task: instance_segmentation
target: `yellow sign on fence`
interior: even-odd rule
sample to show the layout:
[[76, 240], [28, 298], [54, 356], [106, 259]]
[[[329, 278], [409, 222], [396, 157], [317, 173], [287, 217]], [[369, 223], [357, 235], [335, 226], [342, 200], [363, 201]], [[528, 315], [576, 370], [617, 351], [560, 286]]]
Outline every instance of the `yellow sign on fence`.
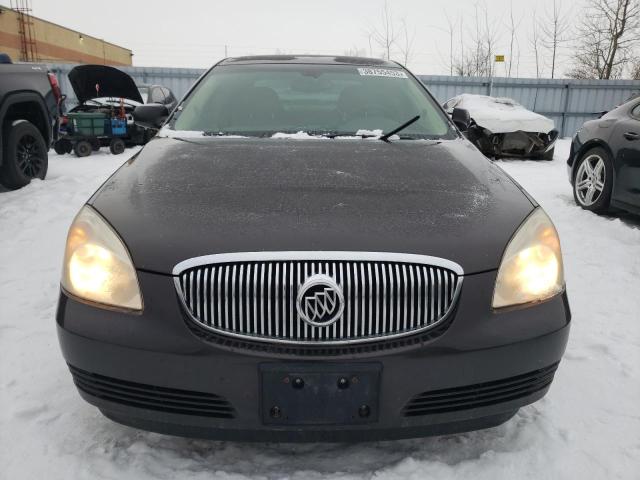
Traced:
[[505, 61], [505, 56], [503, 55], [495, 55], [495, 62], [498, 63], [504, 63]]

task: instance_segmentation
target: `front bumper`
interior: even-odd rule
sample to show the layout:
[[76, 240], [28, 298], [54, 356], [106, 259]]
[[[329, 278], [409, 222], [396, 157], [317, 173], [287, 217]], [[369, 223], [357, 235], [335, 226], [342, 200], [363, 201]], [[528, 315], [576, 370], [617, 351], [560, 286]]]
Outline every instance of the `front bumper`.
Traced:
[[559, 135], [558, 130], [553, 130], [547, 133], [518, 131], [503, 133], [494, 133], [481, 127], [477, 126], [472, 128], [467, 132], [467, 136], [478, 148], [482, 153], [489, 157], [502, 158], [506, 157], [511, 158], [536, 159], [545, 158], [554, 148]]
[[[496, 271], [466, 276], [456, 310], [445, 330], [433, 338], [361, 347], [309, 352], [269, 347], [256, 348], [199, 335], [181, 309], [171, 277], [139, 271], [139, 278], [146, 307], [141, 316], [100, 309], [74, 300], [61, 293], [57, 317], [60, 345], [82, 397], [115, 421], [144, 429], [185, 436], [251, 441], [356, 441], [403, 438], [451, 433], [494, 426], [507, 420], [522, 406], [536, 401], [546, 393], [554, 371], [564, 352], [569, 332], [570, 312], [565, 294], [533, 307], [496, 313], [489, 309]], [[345, 424], [275, 425], [265, 421], [260, 373], [265, 367], [292, 364], [311, 370], [332, 367], [349, 370], [364, 365], [376, 365], [380, 370], [375, 421]]]

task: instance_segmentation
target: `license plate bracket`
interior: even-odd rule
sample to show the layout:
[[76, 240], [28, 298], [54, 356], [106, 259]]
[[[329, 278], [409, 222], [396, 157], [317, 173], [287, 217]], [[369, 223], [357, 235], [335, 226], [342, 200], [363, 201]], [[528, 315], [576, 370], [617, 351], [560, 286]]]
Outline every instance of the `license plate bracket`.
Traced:
[[377, 422], [381, 365], [376, 363], [352, 364], [279, 364], [261, 364], [260, 371], [262, 398], [261, 405], [263, 423], [269, 425], [342, 425], [365, 424]]

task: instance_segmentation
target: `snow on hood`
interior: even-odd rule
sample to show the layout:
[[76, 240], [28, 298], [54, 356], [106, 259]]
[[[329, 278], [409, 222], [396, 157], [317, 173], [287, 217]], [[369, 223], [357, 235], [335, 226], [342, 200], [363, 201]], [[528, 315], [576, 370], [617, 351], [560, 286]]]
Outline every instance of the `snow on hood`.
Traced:
[[306, 131], [299, 131], [295, 133], [288, 133], [278, 132], [272, 135], [271, 138], [276, 139], [295, 139], [299, 140], [316, 139], [321, 139], [325, 137], [309, 135]]
[[[380, 129], [373, 130], [359, 129], [352, 135], [337, 136], [336, 139], [341, 140], [354, 140], [358, 139], [377, 140], [383, 135], [383, 131]], [[316, 139], [325, 139], [329, 138], [328, 136], [318, 135], [311, 135], [304, 131], [299, 131], [295, 133], [286, 133], [278, 132], [271, 136], [271, 138], [278, 139], [295, 139], [299, 140]], [[394, 135], [389, 139], [394, 140], [400, 138], [396, 135]]]
[[228, 134], [212, 135], [207, 133], [203, 131], [181, 130], [174, 130], [166, 126], [165, 126], [160, 129], [156, 135], [156, 137], [163, 138], [179, 138], [183, 139], [188, 138], [201, 138], [205, 137], [226, 138], [232, 138], [236, 139], [241, 138], [247, 138], [239, 135], [226, 135]]
[[450, 100], [445, 103], [448, 113], [452, 113], [453, 107], [462, 108], [468, 110], [472, 119], [480, 126], [494, 133], [506, 133], [518, 131], [547, 133], [555, 128], [553, 120], [531, 111], [527, 109], [512, 99], [508, 98], [492, 97], [482, 95], [462, 94]]

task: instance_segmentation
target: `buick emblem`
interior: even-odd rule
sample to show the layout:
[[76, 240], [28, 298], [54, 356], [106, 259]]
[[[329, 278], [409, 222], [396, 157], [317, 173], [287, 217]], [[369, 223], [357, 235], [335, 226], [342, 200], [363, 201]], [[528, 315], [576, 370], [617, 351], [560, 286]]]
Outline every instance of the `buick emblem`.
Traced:
[[337, 321], [343, 313], [344, 307], [344, 299], [342, 290], [332, 277], [322, 274], [316, 274], [309, 277], [301, 287], [297, 297], [297, 310], [300, 317], [307, 323], [314, 326], [322, 327], [331, 325]]

